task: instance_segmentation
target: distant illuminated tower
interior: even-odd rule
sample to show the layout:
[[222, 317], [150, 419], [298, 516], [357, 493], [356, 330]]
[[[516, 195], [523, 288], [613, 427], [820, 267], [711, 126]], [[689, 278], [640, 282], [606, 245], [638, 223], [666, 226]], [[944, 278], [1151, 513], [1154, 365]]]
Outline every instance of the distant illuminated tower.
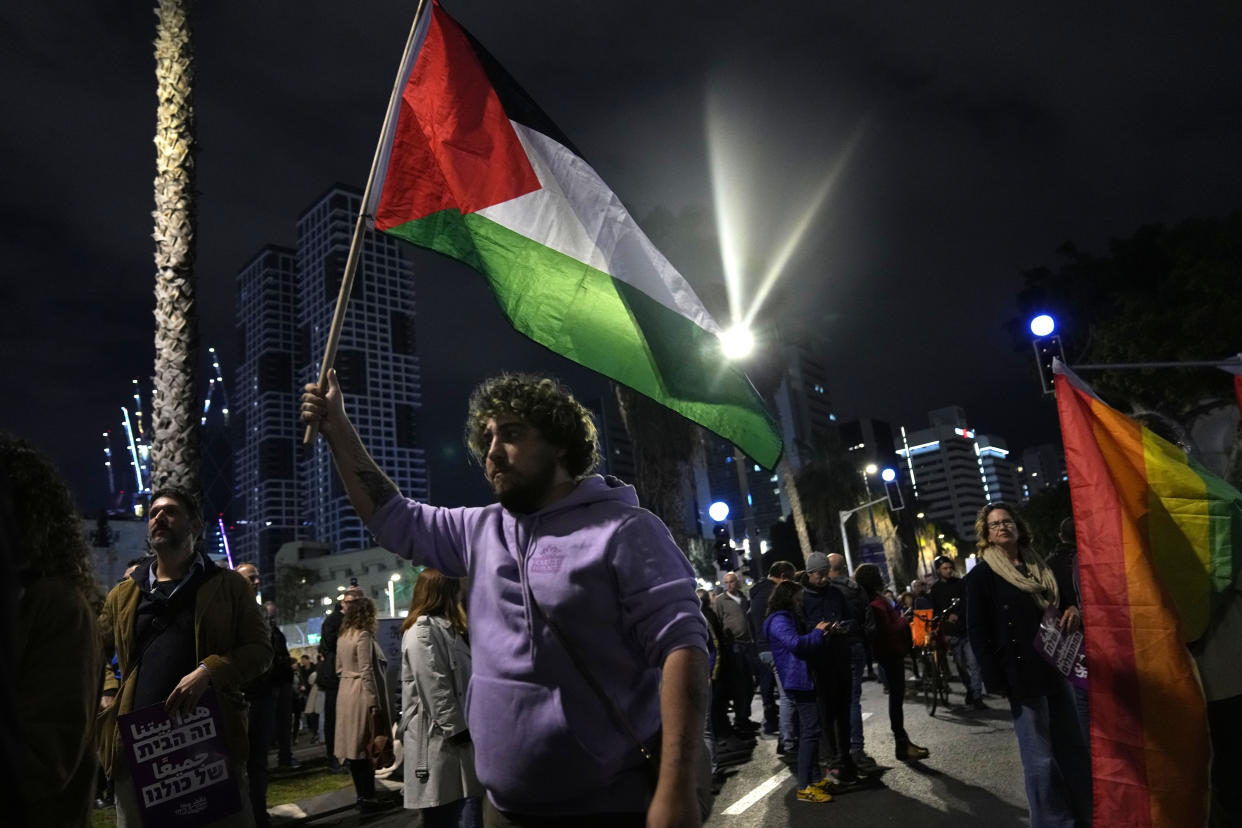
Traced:
[[230, 423], [234, 447], [234, 529], [230, 536], [234, 561], [255, 563], [264, 577], [263, 592], [268, 595], [274, 582], [274, 555], [283, 543], [300, 538], [303, 505], [297, 472], [297, 442], [300, 436], [296, 415], [298, 400], [297, 367], [303, 359], [297, 320], [298, 275], [295, 250], [269, 245], [252, 258], [237, 275], [237, 323], [242, 355], [235, 376]]
[[[346, 398], [351, 419], [376, 462], [408, 497], [428, 499], [428, 481], [425, 454], [419, 442], [418, 413], [421, 403], [420, 366], [415, 347], [415, 298], [413, 269], [395, 240], [376, 234], [368, 234], [334, 364]], [[308, 347], [299, 368], [300, 381], [315, 382], [327, 337], [361, 197], [359, 193], [338, 186], [329, 190], [301, 215], [297, 224], [298, 322]], [[302, 459], [300, 471], [307, 537], [332, 545], [337, 552], [373, 546], [371, 535], [355, 514], [333, 468], [328, 446], [320, 439]]]
[[903, 478], [910, 483], [920, 508], [930, 520], [945, 522], [953, 527], [961, 540], [973, 543], [975, 514], [986, 503], [999, 501], [1018, 503], [1020, 491], [1016, 470], [1003, 439], [978, 433], [968, 426], [964, 409], [957, 407], [946, 407], [929, 412], [930, 428], [911, 433], [903, 427], [896, 440]]

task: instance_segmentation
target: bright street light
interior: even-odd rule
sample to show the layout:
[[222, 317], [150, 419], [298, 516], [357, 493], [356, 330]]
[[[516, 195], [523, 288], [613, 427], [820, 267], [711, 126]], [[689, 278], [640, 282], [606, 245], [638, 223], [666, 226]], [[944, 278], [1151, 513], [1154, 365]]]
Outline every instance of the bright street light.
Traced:
[[725, 356], [731, 360], [743, 359], [753, 351], [755, 344], [753, 334], [746, 328], [742, 326], [735, 326], [719, 334], [722, 350]]
[[390, 575], [390, 581], [395, 582], [401, 580], [401, 575], [399, 572], [395, 572]]
[[865, 467], [865, 471], [867, 475], [872, 475], [876, 474], [878, 470], [878, 466], [874, 463], [870, 463]]
[[1045, 314], [1041, 314], [1031, 319], [1030, 324], [1030, 329], [1033, 335], [1040, 337], [1045, 337], [1051, 335], [1055, 329], [1055, 322], [1052, 316]]

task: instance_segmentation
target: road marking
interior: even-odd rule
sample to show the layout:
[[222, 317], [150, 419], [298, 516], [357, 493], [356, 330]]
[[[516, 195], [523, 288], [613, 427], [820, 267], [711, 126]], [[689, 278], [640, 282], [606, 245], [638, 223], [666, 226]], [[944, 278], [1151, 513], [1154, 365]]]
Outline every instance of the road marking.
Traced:
[[872, 712], [868, 711], [863, 711], [861, 717], [864, 722], [873, 716]]
[[791, 771], [786, 768], [759, 785], [724, 811], [722, 815], [740, 815], [749, 808], [780, 786], [785, 779], [791, 775]]

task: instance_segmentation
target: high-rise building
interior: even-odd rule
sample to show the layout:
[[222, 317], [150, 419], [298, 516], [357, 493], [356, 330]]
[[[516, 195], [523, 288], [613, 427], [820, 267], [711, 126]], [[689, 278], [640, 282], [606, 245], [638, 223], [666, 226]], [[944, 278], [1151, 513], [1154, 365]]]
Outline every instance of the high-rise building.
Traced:
[[1059, 445], [1047, 443], [1025, 449], [1022, 453], [1019, 471], [1024, 500], [1029, 498], [1048, 488], [1055, 487], [1066, 478], [1066, 465], [1064, 455]]
[[[264, 577], [263, 590], [270, 594], [275, 584], [275, 554], [285, 542], [313, 539], [341, 552], [375, 545], [355, 514], [333, 470], [327, 446], [319, 439], [309, 451], [301, 448], [302, 429], [295, 417], [302, 383], [316, 381], [361, 198], [357, 192], [336, 185], [317, 200], [297, 220], [297, 249], [266, 246], [238, 273], [237, 318], [242, 354], [233, 395], [232, 427], [235, 435], [236, 521], [231, 540], [235, 561], [255, 561]], [[376, 461], [408, 496], [428, 498], [426, 461], [418, 439], [418, 410], [421, 403], [420, 370], [415, 348], [414, 274], [395, 240], [369, 233], [365, 243], [335, 361], [338, 378], [348, 399], [351, 418]]]
[[[365, 241], [335, 359], [336, 374], [349, 404], [350, 418], [379, 467], [387, 473], [406, 496], [424, 500], [428, 498], [427, 462], [419, 441], [418, 412], [421, 406], [420, 368], [415, 346], [415, 301], [413, 268], [395, 239], [370, 232]], [[332, 319], [356, 218], [361, 206], [361, 194], [337, 185], [314, 202], [297, 220], [297, 267], [299, 274], [298, 322], [307, 347], [298, 373], [304, 382], [316, 382]], [[320, 439], [303, 458], [300, 475], [308, 537], [344, 551], [374, 546], [370, 534], [353, 510], [335, 472], [327, 445]]]
[[234, 530], [230, 538], [235, 563], [250, 562], [257, 565], [265, 580], [264, 591], [269, 591], [274, 581], [274, 555], [281, 545], [297, 538], [302, 520], [302, 502], [297, 472], [298, 425], [295, 414], [298, 400], [296, 367], [302, 360], [296, 314], [299, 278], [295, 250], [268, 245], [240, 270], [237, 279], [236, 317], [242, 354], [237, 370], [230, 421], [235, 449], [234, 465]]
[[901, 472], [927, 519], [952, 526], [960, 539], [969, 543], [975, 540], [974, 521], [977, 511], [989, 501], [1018, 502], [1020, 491], [1017, 474], [1004, 441], [998, 437], [980, 434], [968, 426], [964, 409], [956, 406], [934, 410], [929, 413], [930, 428], [914, 432], [901, 428], [896, 452], [901, 462]]
[[836, 418], [831, 411], [826, 368], [804, 345], [787, 343], [780, 346], [786, 368], [773, 399], [784, 446], [784, 455], [794, 470], [798, 472], [808, 460], [817, 434], [825, 433], [835, 425]]

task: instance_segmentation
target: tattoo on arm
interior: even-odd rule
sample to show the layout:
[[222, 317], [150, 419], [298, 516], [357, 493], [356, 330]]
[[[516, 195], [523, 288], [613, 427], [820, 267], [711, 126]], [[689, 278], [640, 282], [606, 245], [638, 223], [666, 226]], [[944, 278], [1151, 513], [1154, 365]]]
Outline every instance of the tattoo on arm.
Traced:
[[[351, 501], [363, 520], [369, 520], [374, 511], [400, 492], [397, 486], [379, 467], [367, 451], [356, 431], [351, 428], [344, 440], [339, 440], [333, 447], [333, 456]], [[364, 497], [369, 503], [361, 502]]]
[[397, 486], [381, 471], [369, 469], [358, 469], [356, 473], [365, 492], [377, 509], [398, 493]]

